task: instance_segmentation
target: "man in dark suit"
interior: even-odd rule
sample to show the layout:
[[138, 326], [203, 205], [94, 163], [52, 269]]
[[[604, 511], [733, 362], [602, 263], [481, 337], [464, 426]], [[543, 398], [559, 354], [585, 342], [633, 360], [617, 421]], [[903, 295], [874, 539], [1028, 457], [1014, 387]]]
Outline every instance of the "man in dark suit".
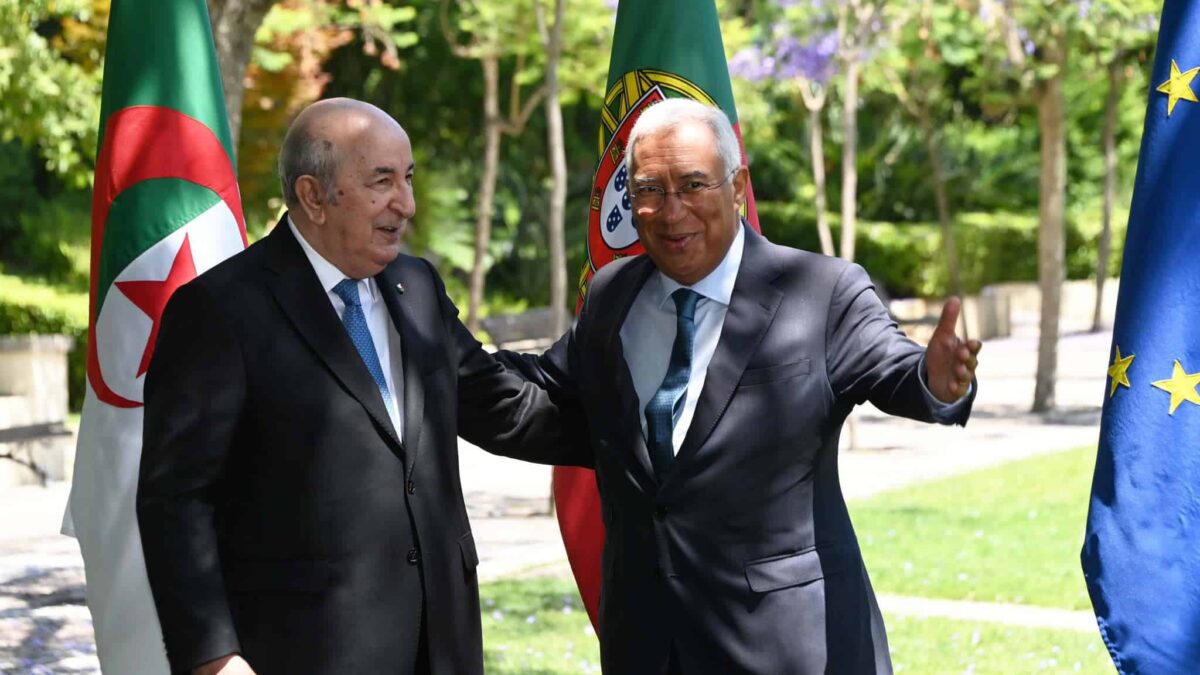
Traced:
[[952, 299], [927, 350], [908, 340], [889, 317], [861, 266], [772, 244], [739, 222], [748, 178], [733, 129], [722, 111], [685, 99], [673, 99], [646, 110], [628, 140], [629, 189], [640, 239], [648, 254], [614, 262], [595, 274], [574, 328], [540, 358], [506, 354], [502, 358], [587, 419], [575, 446], [563, 450], [564, 464], [585, 452], [595, 467], [606, 531], [599, 633], [604, 671], [613, 674], [708, 673], [880, 673], [892, 671], [884, 628], [840, 488], [836, 452], [842, 424], [854, 406], [869, 400], [886, 412], [920, 420], [964, 424], [969, 413], [979, 343], [954, 337], [958, 303]]
[[300, 113], [285, 138], [279, 164], [288, 213], [267, 237], [178, 290], [166, 310], [146, 384], [145, 428], [137, 507], [147, 569], [173, 672], [343, 675], [349, 673], [482, 673], [482, 654], [476, 551], [461, 494], [456, 434], [494, 451], [534, 453], [557, 435], [558, 415], [544, 392], [501, 369], [462, 326], [438, 276], [427, 261], [400, 254], [400, 236], [415, 211], [411, 141], [396, 121], [372, 105], [343, 99], [319, 102]]

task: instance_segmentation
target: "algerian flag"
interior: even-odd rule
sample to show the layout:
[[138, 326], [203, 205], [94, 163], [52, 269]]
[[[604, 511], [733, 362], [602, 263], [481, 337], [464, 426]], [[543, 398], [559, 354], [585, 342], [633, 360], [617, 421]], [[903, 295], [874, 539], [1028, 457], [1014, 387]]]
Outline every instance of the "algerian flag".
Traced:
[[134, 507], [142, 442], [143, 384], [164, 308], [173, 290], [246, 246], [245, 227], [232, 159], [233, 150], [205, 0], [114, 0], [110, 12], [92, 212], [92, 249], [88, 375], [71, 495], [63, 530], [78, 537], [85, 563], [88, 605], [91, 612], [102, 670], [116, 675], [170, 672], [147, 579]]
[[[723, 109], [741, 138], [716, 7], [714, 0], [619, 0], [598, 145], [599, 159], [594, 178], [587, 230], [588, 256], [581, 277], [577, 307], [581, 307], [587, 284], [596, 270], [617, 258], [643, 253], [632, 220], [632, 209], [626, 190], [628, 178], [624, 153], [629, 133], [644, 109], [666, 98], [687, 97]], [[600, 561], [604, 532], [594, 474], [591, 470], [558, 466], [554, 471], [553, 485], [560, 529], [576, 581], [594, 626], [597, 622], [601, 577]], [[745, 216], [752, 227], [759, 230], [752, 190], [748, 190]]]

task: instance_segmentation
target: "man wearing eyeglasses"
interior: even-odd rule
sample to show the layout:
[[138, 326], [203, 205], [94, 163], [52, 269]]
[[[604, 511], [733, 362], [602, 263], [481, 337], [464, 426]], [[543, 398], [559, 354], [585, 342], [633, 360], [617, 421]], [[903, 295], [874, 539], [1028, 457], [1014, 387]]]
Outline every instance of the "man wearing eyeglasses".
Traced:
[[649, 254], [614, 262], [596, 273], [575, 326], [542, 357], [502, 357], [585, 417], [577, 444], [591, 454], [596, 471], [606, 532], [599, 636], [605, 673], [891, 673], [885, 631], [840, 489], [836, 447], [842, 424], [854, 406], [869, 400], [885, 412], [929, 422], [964, 424], [969, 414], [979, 342], [954, 337], [959, 303], [952, 299], [927, 350], [906, 338], [890, 318], [861, 266], [772, 244], [742, 224], [738, 213], [746, 198], [748, 175], [735, 134], [723, 112], [686, 99], [674, 99], [647, 109], [633, 128], [627, 145], [631, 198], [640, 240]]

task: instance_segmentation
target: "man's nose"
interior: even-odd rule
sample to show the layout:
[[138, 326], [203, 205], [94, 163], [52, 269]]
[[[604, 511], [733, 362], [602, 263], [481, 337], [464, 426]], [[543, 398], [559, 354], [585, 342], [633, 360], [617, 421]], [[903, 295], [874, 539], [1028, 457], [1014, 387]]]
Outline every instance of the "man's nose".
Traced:
[[416, 210], [415, 195], [411, 186], [404, 185], [398, 189], [392, 200], [391, 207], [405, 219], [411, 219], [415, 214]]
[[684, 202], [681, 194], [677, 192], [668, 192], [663, 195], [664, 200], [661, 209], [662, 217], [669, 222], [675, 222], [681, 219], [687, 213], [687, 207]]

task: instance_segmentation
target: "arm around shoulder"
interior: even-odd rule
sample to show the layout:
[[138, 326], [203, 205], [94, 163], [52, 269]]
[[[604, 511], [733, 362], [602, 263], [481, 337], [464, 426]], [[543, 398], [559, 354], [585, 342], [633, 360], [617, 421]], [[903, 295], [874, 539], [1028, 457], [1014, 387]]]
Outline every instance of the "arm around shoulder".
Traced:
[[582, 416], [572, 413], [563, 399], [548, 393], [544, 387], [523, 379], [485, 351], [458, 318], [458, 311], [447, 295], [439, 277], [430, 265], [453, 360], [457, 370], [458, 435], [492, 453], [544, 464], [590, 466], [591, 459], [585, 445], [567, 442]]

